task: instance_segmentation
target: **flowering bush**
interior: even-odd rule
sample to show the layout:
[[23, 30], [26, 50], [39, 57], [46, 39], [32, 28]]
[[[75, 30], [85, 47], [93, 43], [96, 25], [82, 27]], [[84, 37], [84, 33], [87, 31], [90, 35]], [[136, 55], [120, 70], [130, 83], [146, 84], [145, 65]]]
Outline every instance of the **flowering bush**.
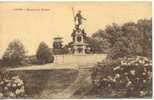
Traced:
[[6, 77], [8, 78], [2, 76], [0, 82], [0, 98], [15, 98], [24, 97], [25, 95], [24, 83], [23, 80], [20, 79], [19, 76], [15, 75], [17, 76], [13, 76], [10, 78]]
[[102, 63], [98, 64], [92, 74], [92, 78], [94, 86], [98, 93], [103, 93], [102, 90], [105, 90], [105, 92], [109, 92], [110, 94], [109, 98], [110, 97], [144, 97], [151, 96], [152, 94], [152, 61], [145, 57], [137, 56], [136, 57], [126, 58], [128, 57], [117, 59], [119, 60], [111, 61], [112, 62]]

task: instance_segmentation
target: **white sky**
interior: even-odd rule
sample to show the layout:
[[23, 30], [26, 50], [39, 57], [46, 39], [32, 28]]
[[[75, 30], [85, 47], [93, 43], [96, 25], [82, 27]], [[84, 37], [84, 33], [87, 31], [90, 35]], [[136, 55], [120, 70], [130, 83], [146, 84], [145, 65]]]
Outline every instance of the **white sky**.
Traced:
[[[50, 2], [42, 3], [29, 3], [31, 2], [23, 3], [15, 3], [11, 2], [13, 3], [0, 3], [0, 56], [4, 54], [3, 53], [7, 47], [9, 42], [15, 39], [17, 39], [21, 40], [29, 54], [35, 54], [37, 48], [40, 42], [42, 41], [46, 42], [49, 46], [50, 47], [52, 46], [53, 38], [56, 36], [61, 36], [64, 38], [64, 42], [66, 43], [70, 41], [71, 41], [71, 34], [73, 26], [73, 19], [71, 7], [72, 8], [73, 6], [76, 11], [80, 9], [83, 13], [83, 16], [87, 18], [87, 19], [84, 24], [85, 24], [85, 29], [89, 36], [95, 32], [99, 29], [104, 29], [106, 25], [112, 24], [113, 22], [121, 25], [122, 24], [129, 21], [136, 21], [139, 19], [147, 18], [151, 18], [152, 14], [152, 6], [151, 2], [110, 2], [88, 3], [55, 3]], [[31, 9], [35, 9], [35, 11], [20, 10], [14, 10], [18, 8], [27, 9], [27, 8]], [[43, 11], [39, 10], [42, 8], [45, 9], [49, 9], [49, 11]]]

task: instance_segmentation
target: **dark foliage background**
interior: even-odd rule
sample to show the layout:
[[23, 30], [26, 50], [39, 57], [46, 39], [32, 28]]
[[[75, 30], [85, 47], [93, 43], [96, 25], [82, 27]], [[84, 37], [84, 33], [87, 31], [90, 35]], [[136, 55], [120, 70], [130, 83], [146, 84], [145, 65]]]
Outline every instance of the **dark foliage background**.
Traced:
[[4, 53], [3, 58], [2, 56], [2, 61], [3, 65], [11, 66], [14, 67], [20, 65], [24, 65], [25, 63], [26, 52], [23, 44], [18, 40], [13, 40], [15, 41], [10, 42], [8, 46], [8, 47]]
[[121, 26], [115, 23], [114, 23], [111, 25], [107, 25], [105, 29], [103, 30], [99, 30], [95, 33], [92, 36], [88, 41], [91, 46], [91, 47], [95, 53], [109, 53], [108, 58], [113, 59], [117, 59], [117, 58], [126, 56], [131, 55], [136, 55], [145, 56], [151, 58], [152, 56], [152, 19], [141, 19], [136, 22], [137, 23], [131, 22], [129, 22], [122, 25]]
[[55, 60], [54, 59], [52, 52], [48, 47], [46, 43], [42, 42], [41, 42], [39, 46], [37, 51], [36, 56], [37, 59], [39, 64], [42, 64], [51, 63]]

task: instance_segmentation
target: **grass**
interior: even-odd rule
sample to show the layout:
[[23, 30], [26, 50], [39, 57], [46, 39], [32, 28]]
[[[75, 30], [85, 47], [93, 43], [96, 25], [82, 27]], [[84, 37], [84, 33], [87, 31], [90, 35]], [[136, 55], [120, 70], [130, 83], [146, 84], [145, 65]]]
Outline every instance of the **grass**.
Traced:
[[[36, 65], [34, 67], [34, 65], [11, 69], [11, 72], [16, 73], [18, 73], [24, 81], [25, 85], [25, 89], [28, 96], [28, 98], [52, 98], [56, 96], [57, 96], [58, 93], [64, 93], [60, 96], [66, 98], [67, 97], [71, 96], [71, 98], [77, 97], [78, 98], [83, 98], [80, 96], [83, 96], [87, 91], [87, 90], [91, 85], [89, 77], [91, 76], [89, 72], [85, 71], [80, 72], [80, 74], [79, 75], [78, 67], [86, 68], [90, 66], [88, 65], [92, 65], [99, 61], [100, 61], [103, 59], [105, 59], [106, 55], [102, 54], [102, 55], [95, 54], [93, 55], [82, 55], [84, 56], [78, 55], [58, 55], [55, 60], [55, 62], [54, 64]], [[73, 90], [74, 92], [70, 91]], [[67, 95], [69, 96], [64, 96]]]
[[51, 95], [52, 96], [51, 94], [56, 94], [58, 92], [62, 91], [66, 88], [72, 83], [73, 83], [78, 75], [78, 71], [74, 70], [49, 70], [51, 71], [45, 70], [40, 71], [42, 70], [38, 71], [26, 71], [18, 72], [18, 75], [19, 73], [21, 77], [24, 81], [25, 85], [25, 89], [27, 94], [29, 98], [53, 98], [49, 96]]

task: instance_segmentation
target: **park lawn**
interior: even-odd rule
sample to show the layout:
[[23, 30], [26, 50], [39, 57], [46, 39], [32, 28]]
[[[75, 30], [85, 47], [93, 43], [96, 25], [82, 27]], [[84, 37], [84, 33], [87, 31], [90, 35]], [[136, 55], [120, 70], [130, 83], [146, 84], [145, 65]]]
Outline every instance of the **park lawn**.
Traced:
[[[51, 63], [43, 65], [34, 65], [19, 67], [13, 68], [9, 68], [8, 71], [19, 74], [22, 80], [23, 79], [24, 80], [26, 93], [28, 98], [55, 98], [59, 97], [56, 95], [60, 93], [65, 93], [63, 92], [64, 90], [68, 91], [68, 94], [66, 95], [70, 95], [72, 99], [73, 98], [82, 98], [82, 97], [86, 92], [87, 90], [85, 89], [90, 87], [84, 86], [85, 85], [83, 84], [88, 82], [91, 75], [90, 74], [88, 71], [78, 71], [81, 70], [88, 70], [85, 68], [91, 68], [96, 62], [101, 61], [106, 58], [106, 55], [102, 54], [103, 55], [94, 54], [96, 55], [86, 55], [82, 56], [70, 55], [66, 55], [65, 57], [61, 56], [57, 56], [61, 58], [56, 59], [55, 63]], [[71, 89], [73, 89], [73, 91], [75, 86], [76, 93], [74, 90], [74, 92], [75, 94], [72, 93], [72, 95], [69, 94]], [[71, 58], [75, 59], [75, 61], [71, 60], [69, 59]], [[67, 97], [69, 98], [69, 96], [65, 96], [64, 94], [64, 98]], [[83, 72], [81, 73], [79, 75], [79, 72]], [[70, 62], [65, 62], [65, 61], [69, 61]], [[84, 91], [83, 92], [83, 93], [80, 92]]]
[[35, 70], [29, 71], [31, 70], [25, 71], [15, 71], [16, 74], [17, 72], [24, 81], [25, 85], [25, 89], [28, 96], [26, 97], [31, 98], [52, 98], [52, 94], [57, 94], [55, 93], [63, 91], [66, 88], [72, 83], [75, 81], [78, 75], [78, 71], [77, 70], [67, 69], [62, 69], [58, 70], [55, 69], [51, 70]]

